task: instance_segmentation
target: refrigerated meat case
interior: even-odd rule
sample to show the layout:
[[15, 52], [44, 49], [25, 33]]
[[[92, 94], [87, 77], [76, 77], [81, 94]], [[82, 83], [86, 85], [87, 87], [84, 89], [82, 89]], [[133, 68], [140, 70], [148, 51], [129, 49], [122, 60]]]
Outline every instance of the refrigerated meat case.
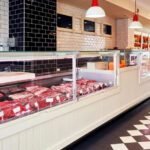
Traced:
[[[1, 80], [0, 85], [0, 123], [5, 123], [9, 121], [36, 113], [46, 109], [50, 109], [59, 105], [64, 105], [72, 101], [79, 101], [82, 97], [99, 92], [100, 93], [110, 88], [118, 87], [119, 79], [119, 51], [81, 51], [79, 52], [33, 52], [35, 53], [25, 52], [24, 53], [18, 52], [0, 53], [0, 61], [1, 65], [0, 70], [1, 70], [0, 75]], [[43, 75], [44, 69], [43, 67], [52, 67], [52, 73], [51, 68], [47, 74]], [[44, 66], [40, 64], [44, 61]], [[41, 62], [37, 65], [36, 61]], [[39, 69], [43, 69], [42, 71]]]
[[137, 66], [139, 71], [139, 83], [142, 83], [150, 79], [150, 51], [142, 50], [120, 50], [120, 63], [123, 62], [124, 62], [125, 65], [123, 66], [126, 67]]
[[141, 51], [139, 57], [139, 74], [140, 78], [139, 76], [140, 82], [141, 83], [143, 83], [141, 82], [146, 81], [150, 79], [150, 51]]

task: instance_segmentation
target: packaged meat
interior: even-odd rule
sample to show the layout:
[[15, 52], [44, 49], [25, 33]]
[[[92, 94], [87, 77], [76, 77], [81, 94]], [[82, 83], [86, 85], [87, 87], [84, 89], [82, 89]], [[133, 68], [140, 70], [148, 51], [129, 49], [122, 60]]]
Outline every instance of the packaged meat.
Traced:
[[38, 101], [40, 98], [34, 95], [31, 96], [26, 98], [20, 98], [22, 99], [14, 100], [20, 103], [24, 106], [27, 113], [37, 111], [39, 110], [39, 106]]
[[[4, 101], [6, 102], [0, 102], [0, 107], [1, 113], [2, 111], [4, 115], [3, 116], [4, 121], [5, 120], [21, 116], [25, 110], [24, 108], [20, 103], [16, 102]], [[1, 118], [2, 120], [2, 117]]]
[[27, 91], [18, 93], [10, 95], [9, 96], [10, 98], [15, 99], [19, 99], [31, 97], [33, 96], [33, 94]]
[[38, 86], [30, 86], [32, 87], [27, 87], [26, 90], [37, 96], [39, 96], [44, 92], [48, 90], [49, 90], [49, 88]]
[[57, 105], [57, 104], [65, 102], [67, 100], [68, 100], [66, 96], [61, 93], [56, 92], [52, 90], [49, 90], [41, 94], [38, 100], [39, 105], [40, 109], [46, 108], [47, 107], [51, 107]]

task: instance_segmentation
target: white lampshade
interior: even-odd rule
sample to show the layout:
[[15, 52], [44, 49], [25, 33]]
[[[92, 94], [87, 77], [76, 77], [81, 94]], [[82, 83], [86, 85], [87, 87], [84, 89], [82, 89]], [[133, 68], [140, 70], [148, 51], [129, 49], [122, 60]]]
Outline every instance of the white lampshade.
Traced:
[[86, 17], [89, 18], [98, 18], [105, 17], [106, 16], [105, 12], [101, 7], [97, 6], [93, 6], [89, 8], [86, 13]]
[[143, 25], [138, 21], [133, 21], [129, 26], [130, 29], [139, 29], [143, 28]]

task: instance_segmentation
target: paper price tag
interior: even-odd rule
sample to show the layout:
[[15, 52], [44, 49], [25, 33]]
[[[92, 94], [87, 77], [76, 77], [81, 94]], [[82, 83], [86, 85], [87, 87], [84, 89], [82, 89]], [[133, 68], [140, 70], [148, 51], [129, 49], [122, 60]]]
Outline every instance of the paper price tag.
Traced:
[[3, 117], [4, 116], [4, 112], [2, 111], [0, 111], [0, 117]]
[[14, 114], [15, 113], [17, 113], [21, 111], [20, 107], [19, 106], [13, 109]]
[[108, 84], [106, 83], [103, 85], [108, 86]]
[[46, 98], [46, 102], [49, 103], [51, 103], [55, 100], [52, 98]]
[[34, 103], [35, 107], [39, 107], [38, 103], [36, 102]]
[[58, 96], [57, 95], [56, 100], [60, 101], [60, 97]]
[[80, 90], [80, 94], [83, 94], [83, 90]]
[[70, 98], [70, 94], [69, 93], [65, 96], [68, 98]]
[[27, 109], [31, 108], [30, 107], [30, 105], [28, 104], [24, 107]]

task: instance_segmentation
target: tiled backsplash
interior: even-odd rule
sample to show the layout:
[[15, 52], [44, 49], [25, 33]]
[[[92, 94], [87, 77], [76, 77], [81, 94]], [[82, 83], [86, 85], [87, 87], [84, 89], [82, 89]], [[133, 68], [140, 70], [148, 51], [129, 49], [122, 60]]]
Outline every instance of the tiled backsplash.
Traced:
[[[60, 50], [98, 50], [106, 48], [111, 48], [115, 47], [115, 37], [116, 23], [115, 19], [112, 18], [107, 16], [108, 17], [92, 20], [96, 22], [96, 32], [91, 34], [83, 32], [83, 21], [85, 14], [85, 10], [78, 8], [74, 6], [69, 5], [64, 3], [58, 2], [57, 9], [58, 13], [60, 13], [68, 15], [73, 17], [73, 30], [63, 29], [58, 28], [57, 31], [57, 49]], [[103, 35], [102, 30], [102, 24], [108, 24], [112, 26], [112, 36]]]
[[24, 43], [24, 24], [25, 26], [24, 21], [25, 21], [24, 14], [24, 0], [9, 0], [9, 37], [11, 38], [15, 38], [15, 47], [10, 47], [10, 50], [23, 51], [24, 51], [25, 46]]
[[9, 24], [10, 30], [10, 37], [15, 37], [16, 41], [16, 46], [11, 50], [22, 51], [56, 51], [56, 3], [57, 5], [56, 0], [10, 0], [9, 4], [10, 14], [9, 12], [10, 26]]
[[25, 0], [25, 46], [26, 51], [56, 51], [56, 9], [56, 4], [57, 6], [56, 0]]
[[5, 50], [6, 46], [7, 48], [7, 44], [9, 33], [9, 13], [8, 4], [8, 0], [0, 0], [0, 45], [4, 45], [2, 46], [0, 46], [0, 51], [3, 50]]
[[[9, 29], [10, 33], [9, 34], [10, 37], [15, 37], [16, 41], [16, 47], [10, 49], [12, 50], [23, 51], [47, 51], [66, 50], [97, 50], [105, 48], [111, 48], [115, 47], [115, 19], [108, 17], [103, 18], [94, 20], [96, 23], [96, 32], [93, 34], [83, 32], [83, 27], [82, 25], [85, 14], [85, 10], [66, 4], [58, 2], [56, 4], [56, 0], [9, 0], [9, 6], [8, 5], [8, 0], [0, 0], [0, 19], [3, 23], [0, 26], [0, 41], [1, 39], [6, 43], [6, 39], [8, 39], [8, 12], [9, 12], [9, 23], [10, 21]], [[56, 29], [57, 25], [56, 12], [73, 16], [73, 22], [74, 26], [73, 30], [67, 32], [64, 30], [57, 30], [57, 45], [56, 42]], [[102, 23], [104, 23], [112, 25], [112, 36], [106, 36], [102, 34]], [[10, 12], [7, 10], [9, 8]], [[57, 9], [56, 7], [57, 4]]]

